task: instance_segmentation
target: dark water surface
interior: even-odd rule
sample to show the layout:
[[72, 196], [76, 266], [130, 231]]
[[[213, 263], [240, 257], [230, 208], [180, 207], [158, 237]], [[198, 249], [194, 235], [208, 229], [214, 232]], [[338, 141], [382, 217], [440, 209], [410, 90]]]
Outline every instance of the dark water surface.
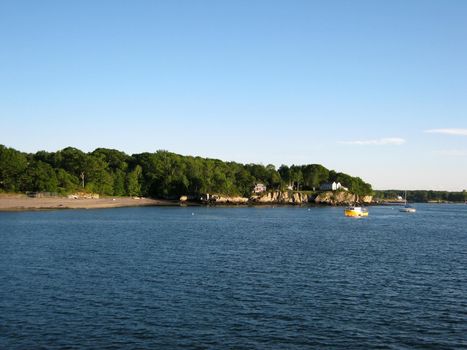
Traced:
[[419, 205], [417, 214], [404, 214], [390, 207], [372, 207], [368, 219], [344, 218], [342, 208], [164, 208], [158, 207], [11, 213], [0, 213], [0, 348], [11, 349], [61, 348], [218, 349], [297, 349], [308, 348], [331, 349], [454, 349], [467, 347], [467, 205]]

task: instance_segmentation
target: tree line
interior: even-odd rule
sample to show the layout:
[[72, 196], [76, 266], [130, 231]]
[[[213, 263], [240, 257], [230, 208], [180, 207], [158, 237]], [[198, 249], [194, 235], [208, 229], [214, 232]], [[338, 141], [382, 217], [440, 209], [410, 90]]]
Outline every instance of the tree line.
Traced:
[[264, 183], [268, 189], [283, 190], [289, 186], [301, 190], [317, 190], [322, 183], [337, 181], [354, 193], [361, 195], [372, 195], [372, 186], [361, 179], [341, 172], [330, 170], [319, 164], [280, 166], [277, 170], [274, 165], [244, 164], [200, 157], [184, 156], [163, 150], [152, 153], [144, 153], [129, 155], [115, 149], [98, 148], [92, 152], [86, 153], [71, 146], [56, 152], [41, 151], [34, 153], [26, 153], [0, 145], [0, 192], [51, 192], [65, 194], [83, 190], [111, 196], [145, 196], [159, 198], [175, 198], [181, 195], [199, 196], [205, 193], [215, 193], [229, 195], [249, 196], [256, 183]]
[[[410, 191], [407, 191], [407, 200], [410, 202], [416, 202], [421, 203], [433, 201], [434, 202], [462, 202], [467, 201], [467, 191], [459, 191], [457, 192], [425, 190], [414, 190]], [[391, 200], [395, 199], [400, 195], [403, 199], [405, 196], [405, 191], [401, 190], [386, 190], [382, 191], [375, 191], [375, 199], [384, 200], [384, 199]]]

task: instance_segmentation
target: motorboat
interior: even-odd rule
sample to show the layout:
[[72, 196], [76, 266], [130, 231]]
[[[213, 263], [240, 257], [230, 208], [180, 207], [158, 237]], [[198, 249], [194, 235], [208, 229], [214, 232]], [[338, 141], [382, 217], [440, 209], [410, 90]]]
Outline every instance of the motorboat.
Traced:
[[348, 217], [367, 217], [369, 214], [367, 208], [360, 207], [356, 206], [352, 206], [345, 208], [344, 214]]

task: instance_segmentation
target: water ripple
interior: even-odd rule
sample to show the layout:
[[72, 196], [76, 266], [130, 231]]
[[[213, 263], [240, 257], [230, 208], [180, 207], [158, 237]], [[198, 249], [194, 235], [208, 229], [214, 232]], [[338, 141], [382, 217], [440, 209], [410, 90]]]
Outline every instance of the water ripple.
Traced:
[[467, 347], [467, 232], [465, 228], [467, 208], [460, 206], [419, 205], [417, 214], [408, 216], [387, 208], [372, 208], [368, 220], [349, 220], [343, 217], [341, 208], [151, 208], [122, 208], [109, 210], [20, 213], [0, 213], [0, 348], [11, 349], [127, 349], [215, 349], [224, 348], [247, 349], [298, 349], [309, 348], [332, 349], [451, 349]]

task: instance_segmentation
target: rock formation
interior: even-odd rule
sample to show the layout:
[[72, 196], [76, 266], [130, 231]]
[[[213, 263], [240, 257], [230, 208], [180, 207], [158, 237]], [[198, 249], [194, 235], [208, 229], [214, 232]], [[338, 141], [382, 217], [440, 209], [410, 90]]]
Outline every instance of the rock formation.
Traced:
[[216, 195], [212, 195], [209, 200], [209, 202], [219, 204], [247, 204], [248, 200], [248, 198], [237, 196], [228, 196]]
[[67, 196], [68, 199], [99, 199], [99, 194], [95, 193], [80, 192], [76, 192]]
[[303, 193], [299, 192], [292, 193], [287, 191], [274, 191], [263, 194], [250, 197], [250, 202], [255, 203], [266, 203], [289, 204], [301, 204], [308, 203], [309, 199], [308, 195]]
[[[292, 204], [297, 205], [309, 203], [332, 205], [349, 205], [357, 203], [368, 204], [372, 202], [372, 196], [364, 196], [360, 197], [349, 192], [345, 191], [331, 191], [323, 192], [316, 196], [310, 196], [303, 192], [281, 191], [273, 191], [254, 195], [249, 198], [238, 196], [229, 196], [216, 194], [203, 196], [201, 198], [202, 202], [214, 204]], [[179, 198], [182, 202], [189, 198], [183, 196]]]
[[359, 196], [346, 191], [326, 191], [328, 192], [323, 192], [316, 196], [314, 200], [316, 204], [341, 205], [351, 205], [357, 203], [364, 204], [368, 204], [372, 202], [372, 196]]

